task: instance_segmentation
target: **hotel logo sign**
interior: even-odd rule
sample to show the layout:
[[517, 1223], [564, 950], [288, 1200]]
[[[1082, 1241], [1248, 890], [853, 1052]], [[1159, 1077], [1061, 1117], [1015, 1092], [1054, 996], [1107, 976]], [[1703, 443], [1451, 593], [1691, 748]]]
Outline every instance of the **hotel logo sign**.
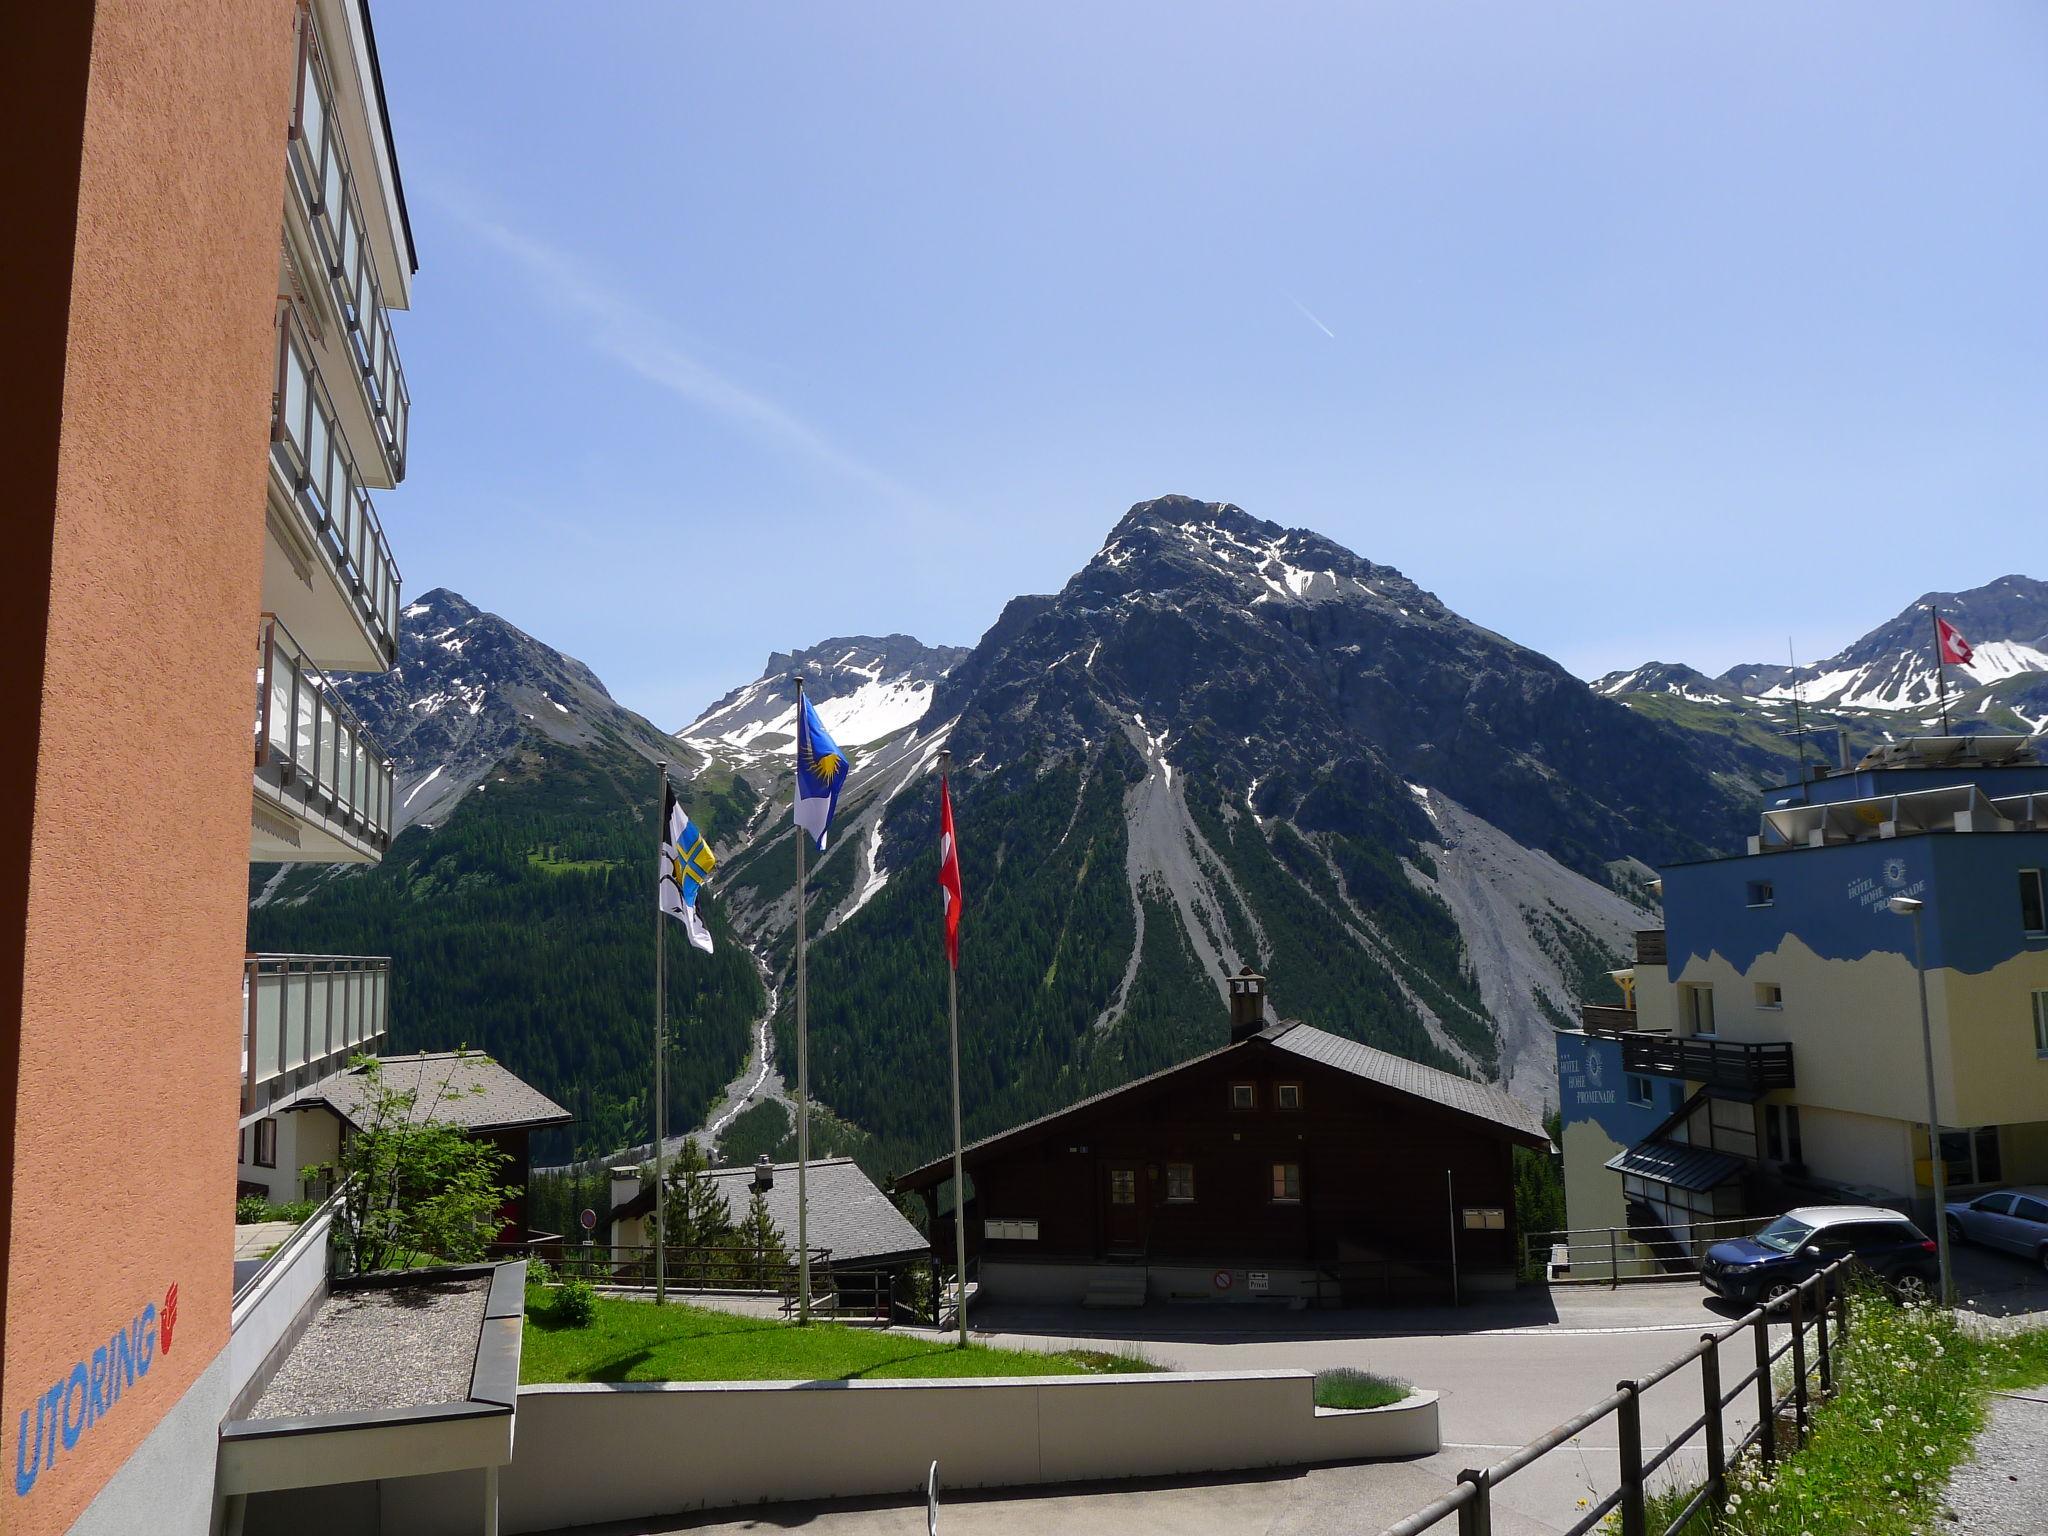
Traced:
[[97, 1427], [127, 1391], [148, 1375], [157, 1355], [171, 1352], [178, 1312], [178, 1286], [172, 1283], [160, 1304], [148, 1303], [124, 1326], [78, 1361], [18, 1414], [14, 1456], [16, 1497], [27, 1496], [43, 1471], [54, 1466], [59, 1456], [73, 1451], [83, 1436]]

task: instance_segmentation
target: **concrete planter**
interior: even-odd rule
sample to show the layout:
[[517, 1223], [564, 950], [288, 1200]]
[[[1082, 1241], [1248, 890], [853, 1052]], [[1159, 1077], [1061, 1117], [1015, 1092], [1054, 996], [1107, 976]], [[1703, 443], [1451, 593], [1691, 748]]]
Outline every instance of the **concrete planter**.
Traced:
[[953, 1489], [1061, 1483], [1426, 1455], [1440, 1448], [1437, 1395], [1425, 1391], [1378, 1410], [1318, 1410], [1309, 1371], [1269, 1371], [891, 1381], [672, 1383], [537, 1386], [520, 1390], [514, 1460], [501, 1474], [501, 1522], [506, 1534], [669, 1514], [702, 1508], [910, 1492], [922, 1488], [929, 1462], [938, 1460], [941, 1486]]

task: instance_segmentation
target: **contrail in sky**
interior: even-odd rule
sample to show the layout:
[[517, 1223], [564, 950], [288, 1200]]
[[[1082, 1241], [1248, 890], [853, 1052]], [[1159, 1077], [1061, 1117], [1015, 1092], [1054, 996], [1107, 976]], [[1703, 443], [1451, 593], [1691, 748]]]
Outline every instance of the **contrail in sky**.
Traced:
[[1304, 317], [1331, 339], [1337, 339], [1336, 334], [1298, 299], [1287, 292], [1288, 299], [1300, 313]]
[[515, 231], [451, 197], [443, 200], [480, 237], [516, 261], [558, 306], [589, 321], [588, 341], [593, 347], [654, 384], [743, 428], [772, 448], [798, 455], [848, 480], [861, 483], [908, 510], [921, 513], [929, 511], [923, 499], [880, 470], [836, 446], [810, 424], [773, 399], [725, 375], [671, 339], [662, 318], [608, 284], [566, 252]]

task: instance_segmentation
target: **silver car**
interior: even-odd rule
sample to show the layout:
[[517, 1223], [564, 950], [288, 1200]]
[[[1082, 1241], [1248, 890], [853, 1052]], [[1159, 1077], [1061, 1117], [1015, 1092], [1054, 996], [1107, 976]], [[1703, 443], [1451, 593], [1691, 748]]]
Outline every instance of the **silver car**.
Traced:
[[1948, 1231], [1952, 1242], [1972, 1242], [2014, 1253], [2048, 1269], [2048, 1186], [2021, 1186], [1995, 1191], [1964, 1202], [1952, 1202], [1945, 1207]]

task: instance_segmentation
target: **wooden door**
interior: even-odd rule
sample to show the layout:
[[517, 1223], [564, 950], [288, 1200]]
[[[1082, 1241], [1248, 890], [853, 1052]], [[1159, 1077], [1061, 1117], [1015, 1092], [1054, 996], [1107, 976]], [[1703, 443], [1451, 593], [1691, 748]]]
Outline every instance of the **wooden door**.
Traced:
[[1105, 1244], [1110, 1253], [1143, 1253], [1145, 1245], [1145, 1213], [1143, 1170], [1140, 1164], [1133, 1162], [1115, 1162], [1104, 1165]]

